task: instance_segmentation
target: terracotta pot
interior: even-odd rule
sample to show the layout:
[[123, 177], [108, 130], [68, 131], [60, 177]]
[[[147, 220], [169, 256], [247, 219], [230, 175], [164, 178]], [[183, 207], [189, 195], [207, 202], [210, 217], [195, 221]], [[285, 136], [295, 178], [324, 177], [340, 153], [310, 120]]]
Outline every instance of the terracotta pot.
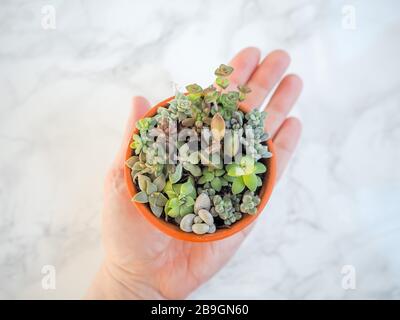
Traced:
[[[260, 214], [266, 206], [272, 192], [274, 186], [276, 171], [276, 157], [274, 151], [274, 146], [272, 140], [268, 140], [267, 143], [269, 150], [274, 155], [270, 158], [264, 159], [264, 163], [267, 167], [267, 171], [262, 179], [264, 181], [259, 194], [261, 201], [258, 207], [258, 211], [255, 215], [243, 214], [242, 219], [233, 224], [230, 228], [217, 229], [215, 233], [209, 234], [198, 235], [194, 233], [187, 233], [183, 231], [177, 226], [168, 222], [161, 218], [157, 218], [151, 211], [147, 204], [138, 203], [133, 201], [132, 203], [144, 218], [159, 230], [168, 235], [177, 239], [194, 242], [207, 242], [224, 239], [242, 230], [252, 223]], [[125, 166], [125, 180], [129, 195], [131, 198], [137, 193], [137, 189], [131, 178], [131, 169]], [[168, 102], [175, 97], [171, 97], [154, 106], [146, 113], [144, 117], [151, 117], [155, 115], [158, 108], [165, 107]], [[126, 160], [133, 155], [133, 151], [129, 146], [132, 141], [130, 141], [127, 146], [126, 154], [125, 158]], [[245, 105], [241, 104], [239, 108], [246, 113], [251, 109]], [[134, 133], [138, 134], [138, 129], [135, 127]]]

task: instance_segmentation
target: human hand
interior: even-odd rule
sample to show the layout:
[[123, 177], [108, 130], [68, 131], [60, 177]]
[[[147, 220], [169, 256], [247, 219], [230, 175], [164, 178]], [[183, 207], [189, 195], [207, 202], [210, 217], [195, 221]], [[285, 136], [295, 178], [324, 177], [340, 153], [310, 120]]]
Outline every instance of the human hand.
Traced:
[[[126, 189], [124, 180], [125, 152], [136, 123], [146, 112], [150, 106], [147, 100], [141, 97], [134, 97], [132, 111], [129, 119], [121, 148], [106, 179], [103, 218], [103, 240], [106, 254], [105, 259], [86, 297], [90, 299], [113, 299], [155, 299], [159, 298], [176, 299], [184, 298], [213, 275], [226, 263], [246, 237], [251, 227], [228, 238], [219, 241], [206, 243], [195, 243], [178, 240], [165, 235], [151, 225], [133, 206]], [[230, 78], [231, 85], [246, 84], [253, 90], [243, 102], [251, 107], [259, 107], [275, 85], [279, 83], [266, 107], [268, 114], [266, 121], [266, 129], [272, 136], [275, 146], [275, 156], [277, 160], [277, 178], [279, 179], [292, 155], [301, 133], [301, 124], [298, 119], [287, 116], [302, 91], [302, 82], [297, 75], [287, 75], [281, 79], [290, 62], [290, 58], [285, 52], [278, 50], [269, 54], [260, 62], [260, 51], [255, 48], [246, 48], [237, 54], [229, 64], [235, 69]]]

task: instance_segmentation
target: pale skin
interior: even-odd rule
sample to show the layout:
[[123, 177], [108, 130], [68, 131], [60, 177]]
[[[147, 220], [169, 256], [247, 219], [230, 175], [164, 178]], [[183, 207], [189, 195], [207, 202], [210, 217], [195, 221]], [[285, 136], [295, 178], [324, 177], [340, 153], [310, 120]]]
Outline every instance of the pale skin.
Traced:
[[[184, 299], [194, 290], [213, 276], [233, 255], [251, 230], [250, 227], [226, 239], [208, 243], [194, 243], [178, 240], [165, 235], [143, 218], [133, 205], [127, 193], [124, 180], [124, 159], [126, 148], [130, 140], [136, 121], [142, 117], [151, 106], [144, 97], [134, 97], [131, 112], [121, 147], [105, 181], [104, 204], [102, 227], [102, 234], [105, 251], [104, 261], [86, 295], [86, 299]], [[252, 90], [244, 102], [251, 107], [261, 106], [265, 98], [272, 94], [265, 108], [267, 112], [266, 129], [271, 135], [275, 145], [275, 155], [277, 162], [277, 178], [281, 177], [295, 149], [301, 134], [301, 122], [297, 119], [288, 115], [302, 91], [302, 81], [296, 74], [284, 75], [290, 61], [288, 54], [281, 50], [273, 51], [260, 61], [260, 51], [256, 48], [245, 48], [236, 55], [229, 64], [235, 69], [230, 77], [231, 85], [247, 84]], [[277, 85], [275, 92], [270, 91]]]

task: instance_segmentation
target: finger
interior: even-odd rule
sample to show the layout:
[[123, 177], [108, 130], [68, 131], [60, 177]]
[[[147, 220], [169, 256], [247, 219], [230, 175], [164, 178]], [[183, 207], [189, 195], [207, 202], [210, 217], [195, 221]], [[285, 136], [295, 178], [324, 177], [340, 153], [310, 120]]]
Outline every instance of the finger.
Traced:
[[230, 83], [228, 90], [233, 90], [239, 85], [245, 84], [249, 79], [256, 68], [259, 62], [260, 58], [260, 49], [253, 47], [249, 47], [244, 49], [243, 49], [233, 58], [229, 64], [229, 65], [235, 69], [229, 77]]
[[281, 78], [290, 63], [290, 57], [285, 51], [281, 50], [277, 50], [272, 52], [264, 58], [260, 65], [256, 69], [246, 85], [253, 91], [246, 97], [245, 103], [251, 107], [256, 107], [260, 106], [274, 86]]
[[301, 123], [299, 119], [292, 117], [286, 119], [283, 123], [275, 137], [274, 142], [275, 150], [275, 154], [277, 161], [277, 180], [279, 180], [287, 165], [289, 161], [292, 156], [301, 134]]
[[132, 135], [134, 129], [137, 121], [143, 117], [148, 110], [150, 106], [149, 102], [143, 97], [137, 96], [133, 97], [131, 110], [127, 123], [125, 131], [123, 138], [122, 143], [118, 152], [115, 160], [114, 165], [119, 168], [123, 168], [125, 161], [125, 155], [127, 147], [130, 142]]
[[268, 104], [265, 109], [268, 114], [266, 121], [265, 120], [267, 130], [271, 135], [273, 137], [286, 118], [289, 113], [300, 95], [303, 86], [302, 81], [297, 75], [288, 75], [281, 81], [278, 87], [275, 91]]

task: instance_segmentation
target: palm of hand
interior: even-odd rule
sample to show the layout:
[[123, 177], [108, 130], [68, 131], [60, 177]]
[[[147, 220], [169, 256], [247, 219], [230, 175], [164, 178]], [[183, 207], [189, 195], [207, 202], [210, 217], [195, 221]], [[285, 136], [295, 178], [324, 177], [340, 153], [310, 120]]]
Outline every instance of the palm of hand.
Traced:
[[[229, 238], [219, 241], [207, 243], [192, 243], [170, 238], [156, 229], [144, 219], [132, 204], [126, 191], [123, 174], [125, 149], [136, 121], [142, 117], [150, 106], [144, 98], [136, 97], [133, 103], [133, 110], [120, 151], [106, 180], [105, 189], [105, 202], [103, 216], [103, 236], [106, 252], [106, 264], [113, 277], [124, 284], [128, 289], [137, 290], [138, 285], [167, 298], [183, 298], [208, 279], [224, 265], [244, 240], [249, 228]], [[278, 165], [278, 178], [283, 171], [297, 143], [301, 129], [299, 120], [286, 117], [301, 91], [301, 81], [297, 76], [288, 75], [281, 81], [267, 106], [269, 114], [266, 125], [274, 140]], [[248, 48], [241, 51], [230, 63], [235, 69], [231, 77], [231, 83], [242, 84], [247, 83], [253, 90], [245, 102], [252, 106], [260, 105], [271, 89], [280, 79], [289, 64], [289, 57], [282, 51], [276, 51], [270, 54], [259, 65], [259, 51], [254, 48]]]

